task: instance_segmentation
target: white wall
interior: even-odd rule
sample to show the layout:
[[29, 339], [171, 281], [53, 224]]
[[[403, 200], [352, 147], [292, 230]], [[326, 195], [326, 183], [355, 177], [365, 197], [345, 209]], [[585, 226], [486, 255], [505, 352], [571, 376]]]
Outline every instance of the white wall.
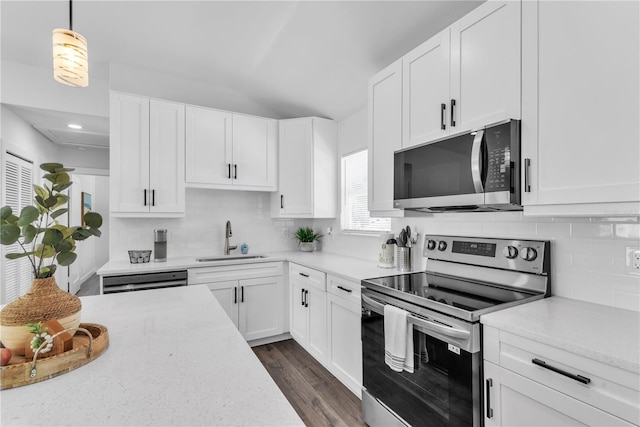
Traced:
[[[627, 247], [640, 247], [640, 217], [590, 218], [546, 218], [526, 217], [520, 212], [500, 212], [496, 213], [459, 213], [429, 214], [409, 213], [407, 218], [392, 219], [392, 231], [397, 234], [403, 226], [409, 225], [421, 235], [420, 244], [425, 233], [451, 235], [497, 237], [552, 240], [552, 294], [616, 307], [640, 311], [640, 275], [629, 272], [627, 265]], [[339, 234], [339, 221], [316, 220], [313, 227], [323, 230], [332, 225], [337, 235], [325, 237], [323, 246], [325, 251], [373, 260], [377, 259], [377, 238]], [[352, 152], [367, 145], [366, 108], [339, 123], [339, 153]]]
[[111, 62], [109, 74], [111, 90], [195, 105], [272, 118], [281, 118], [274, 111], [244, 94], [225, 87], [201, 83], [153, 71], [141, 69]]
[[[291, 250], [296, 249], [296, 242], [292, 236], [297, 227], [312, 224], [307, 220], [271, 220], [270, 215], [270, 193], [219, 190], [186, 189], [186, 214], [185, 218], [169, 219], [147, 219], [111, 218], [110, 227], [110, 260], [128, 260], [128, 250], [147, 249], [153, 250], [153, 229], [168, 229], [167, 253], [169, 257], [219, 255], [223, 253], [225, 225], [227, 220], [231, 221], [233, 234], [229, 243], [239, 247], [234, 253], [240, 253], [239, 248], [242, 243], [249, 245], [249, 253], [257, 254], [261, 252]], [[287, 229], [289, 236], [280, 235], [283, 228]]]

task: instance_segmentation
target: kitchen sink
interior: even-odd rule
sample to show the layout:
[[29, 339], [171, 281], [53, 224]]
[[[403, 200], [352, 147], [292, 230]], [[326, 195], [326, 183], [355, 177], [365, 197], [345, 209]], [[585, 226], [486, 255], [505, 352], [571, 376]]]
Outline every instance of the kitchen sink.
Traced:
[[200, 258], [196, 258], [196, 262], [215, 262], [219, 261], [238, 260], [250, 260], [268, 258], [264, 255], [223, 255], [219, 256]]

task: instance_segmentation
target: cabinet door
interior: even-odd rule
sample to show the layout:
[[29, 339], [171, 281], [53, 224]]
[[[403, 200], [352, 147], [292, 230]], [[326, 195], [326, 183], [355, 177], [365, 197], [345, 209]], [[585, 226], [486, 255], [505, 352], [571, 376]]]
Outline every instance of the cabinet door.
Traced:
[[324, 363], [326, 359], [327, 347], [327, 293], [312, 287], [308, 291], [308, 342], [307, 351], [319, 361]]
[[230, 185], [232, 169], [232, 114], [227, 112], [191, 106], [186, 106], [186, 182], [196, 184]]
[[224, 281], [207, 284], [207, 285], [212, 293], [223, 308], [236, 327], [239, 327], [238, 322], [238, 281]]
[[279, 182], [281, 201], [280, 215], [313, 215], [313, 164], [312, 118], [303, 118], [305, 119], [285, 120], [281, 121], [279, 127], [279, 161], [280, 171]]
[[277, 335], [283, 333], [283, 301], [282, 277], [273, 277], [239, 280], [239, 286], [240, 303], [238, 327], [244, 338], [248, 341]]
[[372, 217], [377, 213], [385, 215], [402, 216], [403, 210], [393, 209], [394, 192], [394, 151], [402, 149], [402, 60], [398, 60], [371, 78], [369, 82], [368, 115], [369, 134], [368, 155], [368, 207]]
[[571, 397], [489, 362], [484, 361], [484, 377], [486, 382], [491, 382], [491, 386], [486, 388], [484, 407], [485, 426], [525, 426], [529, 425], [544, 426], [632, 426], [632, 424]]
[[176, 103], [156, 100], [150, 100], [150, 145], [149, 166], [150, 182], [149, 186], [150, 196], [150, 212], [177, 213], [185, 211], [185, 164], [184, 160], [185, 144], [185, 105]]
[[403, 58], [403, 147], [408, 147], [445, 136], [449, 134], [449, 129], [447, 115], [450, 90], [449, 86], [450, 74], [450, 29], [447, 28], [412, 51]]
[[308, 325], [309, 321], [307, 308], [305, 306], [305, 287], [299, 282], [291, 280], [291, 310], [290, 333], [295, 340], [304, 347], [307, 347], [308, 335]]
[[449, 117], [451, 134], [474, 129], [506, 119], [520, 119], [520, 66], [521, 62], [520, 51], [521, 45], [520, 2], [512, 1], [495, 1], [491, 0], [481, 5], [455, 23], [451, 28], [451, 100], [449, 100]]
[[531, 188], [523, 192], [525, 214], [603, 215], [640, 215], [640, 174], [638, 169], [640, 130], [637, 119], [640, 115], [640, 33], [640, 2], [552, 2], [523, 2], [523, 56], [522, 151], [524, 159], [530, 159], [531, 165], [528, 178], [524, 169], [523, 180], [530, 179]]
[[329, 294], [328, 307], [328, 363], [335, 376], [353, 392], [357, 395], [361, 396], [362, 376], [362, 353], [361, 330], [361, 306], [336, 295]]
[[233, 184], [275, 190], [277, 189], [277, 171], [276, 122], [270, 119], [233, 114], [233, 166], [232, 170]]
[[110, 197], [110, 211], [115, 212], [133, 213], [140, 212], [149, 212], [150, 197], [149, 190], [149, 100], [145, 98], [121, 94], [114, 93], [110, 95]]

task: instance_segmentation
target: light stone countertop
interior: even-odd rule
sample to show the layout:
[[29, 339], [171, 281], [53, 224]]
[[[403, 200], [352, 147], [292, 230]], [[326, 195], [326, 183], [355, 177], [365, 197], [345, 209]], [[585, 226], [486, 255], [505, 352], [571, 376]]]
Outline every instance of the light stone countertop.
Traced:
[[616, 367], [636, 373], [640, 373], [640, 312], [631, 311], [582, 301], [558, 297], [551, 297], [491, 313], [481, 316], [481, 323], [490, 326], [543, 343]]
[[[234, 259], [212, 262], [197, 262], [195, 257], [182, 257], [168, 258], [166, 262], [155, 263], [131, 264], [127, 261], [110, 261], [98, 270], [96, 274], [104, 276], [127, 274], [136, 274], [160, 271], [229, 265], [240, 265], [248, 263], [256, 263], [290, 261], [299, 264], [350, 280], [359, 281], [363, 279], [407, 273], [393, 268], [384, 268], [378, 267], [376, 261], [363, 259], [327, 252], [314, 252], [286, 251], [281, 252], [249, 254], [246, 259]], [[266, 258], [249, 258], [257, 255], [264, 255]], [[421, 271], [423, 266], [417, 266], [416, 270]], [[234, 254], [230, 258], [235, 258], [239, 256]], [[203, 254], [203, 258], [208, 255]]]
[[172, 426], [225, 425], [280, 426], [303, 425], [301, 420], [206, 286], [185, 287], [82, 297], [82, 322], [102, 324], [109, 329], [110, 347], [99, 357], [78, 369], [45, 381], [1, 392], [1, 425], [112, 426], [132, 426], [153, 425]]

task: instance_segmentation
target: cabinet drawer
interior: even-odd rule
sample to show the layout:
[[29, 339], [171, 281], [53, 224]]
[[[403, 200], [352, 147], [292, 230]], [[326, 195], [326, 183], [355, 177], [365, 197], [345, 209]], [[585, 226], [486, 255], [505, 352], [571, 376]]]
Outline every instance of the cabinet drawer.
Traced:
[[224, 281], [263, 277], [282, 276], [282, 262], [272, 262], [270, 263], [259, 263], [241, 264], [212, 267], [205, 267], [189, 269], [188, 274], [188, 282], [190, 285], [206, 283], [220, 282]]
[[323, 272], [299, 265], [290, 262], [289, 269], [290, 280], [303, 285], [303, 287], [313, 287], [322, 291], [326, 291], [326, 274]]
[[346, 299], [360, 306], [361, 304], [361, 287], [360, 283], [331, 275], [327, 275], [327, 288], [328, 292]]
[[[484, 326], [484, 337], [485, 359], [518, 374], [635, 424], [640, 424], [640, 375], [587, 358], [573, 353], [516, 335]], [[537, 363], [545, 365], [540, 367]]]

